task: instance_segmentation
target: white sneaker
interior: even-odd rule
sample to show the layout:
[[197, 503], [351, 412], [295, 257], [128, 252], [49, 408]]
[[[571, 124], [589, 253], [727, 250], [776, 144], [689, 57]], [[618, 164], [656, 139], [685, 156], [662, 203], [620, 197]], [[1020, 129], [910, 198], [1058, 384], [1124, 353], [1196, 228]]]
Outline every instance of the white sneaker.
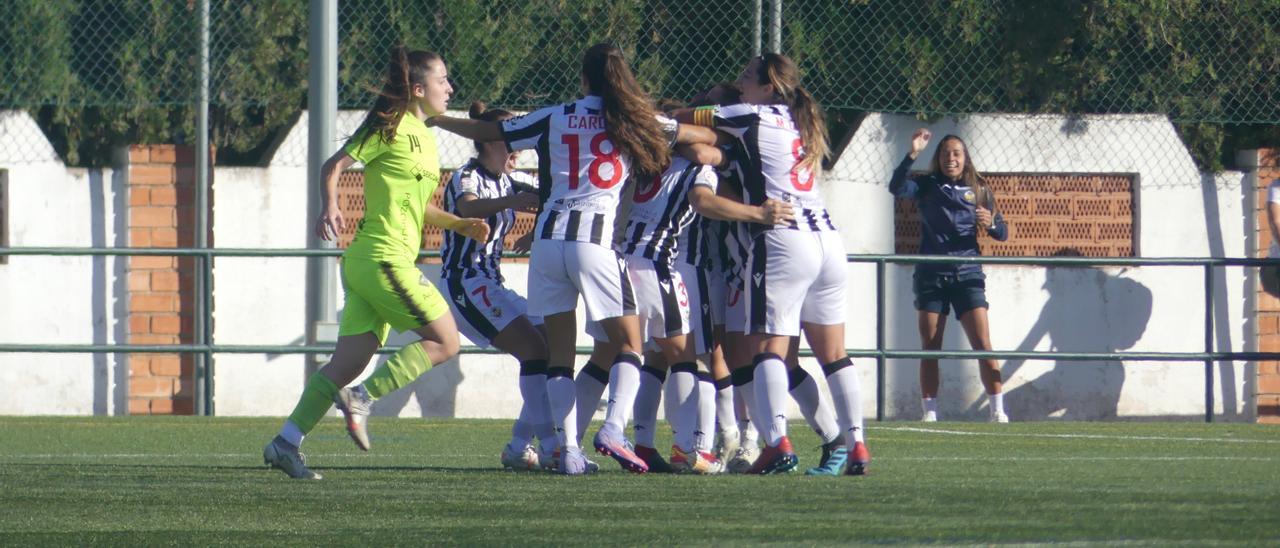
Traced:
[[342, 388], [334, 395], [333, 400], [337, 408], [344, 416], [348, 433], [359, 449], [367, 451], [371, 448], [367, 430], [367, 426], [372, 400], [360, 385], [355, 388]]
[[923, 414], [922, 422], [926, 422], [929, 423], [938, 421], [937, 415], [936, 411], [928, 411]]
[[[559, 450], [549, 452], [538, 452], [539, 465], [544, 471], [552, 473], [558, 473], [559, 469]], [[599, 472], [599, 464], [591, 459], [586, 457], [584, 453], [583, 458], [586, 464], [586, 474], [593, 474]]]
[[503, 447], [500, 459], [504, 468], [516, 471], [532, 471], [537, 470], [540, 466], [540, 460], [538, 454], [531, 445], [525, 445], [522, 450], [516, 451], [508, 444]]
[[307, 479], [320, 480], [322, 476], [309, 470], [305, 464], [305, 456], [299, 452], [297, 448], [277, 436], [264, 449], [263, 454], [264, 464], [282, 471], [292, 478], [297, 479]]
[[746, 473], [753, 467], [760, 454], [760, 448], [754, 445], [745, 445], [739, 447], [727, 464], [727, 467], [730, 472], [739, 474]]
[[721, 431], [716, 434], [716, 438], [714, 446], [714, 452], [717, 459], [722, 463], [728, 462], [735, 454], [740, 445], [739, 437], [739, 433], [735, 431], [726, 432]]
[[1009, 417], [1005, 413], [1001, 412], [1002, 413], [993, 413], [989, 418], [989, 422], [994, 423], [1009, 423], [1010, 421]]

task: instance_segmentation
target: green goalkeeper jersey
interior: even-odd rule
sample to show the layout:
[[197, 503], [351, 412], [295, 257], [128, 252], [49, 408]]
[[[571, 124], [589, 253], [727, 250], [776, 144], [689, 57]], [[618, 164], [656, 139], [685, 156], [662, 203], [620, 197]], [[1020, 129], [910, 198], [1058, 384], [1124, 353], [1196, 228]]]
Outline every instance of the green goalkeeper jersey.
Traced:
[[343, 255], [348, 258], [362, 258], [380, 262], [389, 261], [414, 261], [421, 247], [425, 210], [440, 181], [440, 166], [434, 132], [415, 116], [407, 112], [399, 123], [394, 140], [385, 143], [379, 134], [366, 131], [356, 135], [345, 145], [345, 151], [364, 165], [364, 183], [365, 217], [360, 221], [354, 240]]

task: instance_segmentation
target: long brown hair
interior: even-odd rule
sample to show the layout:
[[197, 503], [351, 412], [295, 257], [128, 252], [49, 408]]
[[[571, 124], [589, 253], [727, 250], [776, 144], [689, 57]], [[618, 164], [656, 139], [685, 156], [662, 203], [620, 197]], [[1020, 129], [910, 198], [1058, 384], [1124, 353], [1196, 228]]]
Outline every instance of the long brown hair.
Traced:
[[787, 56], [776, 53], [766, 53], [758, 58], [757, 84], [772, 84], [775, 93], [788, 107], [802, 139], [806, 154], [799, 164], [816, 173], [821, 169], [822, 161], [829, 152], [825, 120], [822, 108], [802, 85], [797, 65]]
[[941, 164], [944, 145], [949, 141], [953, 140], [959, 143], [964, 153], [964, 164], [960, 179], [974, 191], [977, 204], [989, 210], [993, 207], [991, 194], [986, 186], [984, 177], [977, 171], [966, 142], [958, 136], [953, 134], [948, 134], [939, 141], [930, 164], [930, 173], [936, 177], [944, 178]]
[[670, 146], [666, 135], [656, 118], [657, 112], [645, 92], [641, 89], [620, 49], [607, 42], [591, 46], [584, 54], [582, 71], [590, 92], [602, 97], [606, 131], [612, 143], [631, 158], [634, 168], [641, 173], [660, 174], [670, 162]]
[[392, 50], [382, 85], [374, 104], [357, 130], [354, 135], [363, 141], [372, 132], [376, 132], [385, 144], [394, 141], [399, 123], [408, 109], [412, 96], [412, 85], [426, 85], [428, 76], [434, 63], [444, 61], [438, 53], [427, 51], [410, 51], [402, 45]]
[[[481, 101], [474, 101], [469, 108], [468, 114], [470, 119], [474, 119], [489, 122], [503, 121], [514, 117], [514, 113], [504, 109], [497, 108], [489, 109], [485, 103]], [[485, 141], [473, 141], [476, 148], [477, 152], [482, 152], [482, 147]]]

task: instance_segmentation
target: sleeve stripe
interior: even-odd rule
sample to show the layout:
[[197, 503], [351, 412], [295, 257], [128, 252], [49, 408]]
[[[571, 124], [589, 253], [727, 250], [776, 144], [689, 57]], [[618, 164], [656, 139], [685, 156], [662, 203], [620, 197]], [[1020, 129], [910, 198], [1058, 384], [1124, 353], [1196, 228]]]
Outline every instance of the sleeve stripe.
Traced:
[[695, 125], [706, 127], [714, 127], [714, 121], [717, 108], [714, 106], [709, 106], [707, 107], [699, 107], [694, 110], [693, 115], [693, 121]]

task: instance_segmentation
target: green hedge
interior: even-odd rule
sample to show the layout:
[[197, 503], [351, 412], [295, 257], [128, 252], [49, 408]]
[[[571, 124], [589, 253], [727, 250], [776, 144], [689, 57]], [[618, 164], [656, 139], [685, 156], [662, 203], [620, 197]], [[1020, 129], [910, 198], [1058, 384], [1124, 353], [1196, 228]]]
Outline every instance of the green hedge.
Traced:
[[[925, 118], [976, 112], [1163, 113], [1171, 116], [1196, 160], [1206, 169], [1221, 169], [1231, 150], [1280, 142], [1280, 3], [1273, 0], [1217, 1], [1030, 1], [798, 0], [784, 3], [784, 50], [802, 62], [811, 89], [830, 110], [838, 130], [866, 111], [913, 113]], [[734, 78], [751, 51], [752, 1], [616, 0], [343, 0], [340, 5], [340, 104], [347, 109], [367, 106], [389, 49], [399, 42], [444, 53], [456, 85], [455, 107], [477, 98], [499, 106], [525, 108], [570, 98], [578, 92], [578, 63], [583, 48], [599, 40], [615, 40], [629, 52], [641, 78], [655, 95], [686, 98], [708, 83]], [[193, 142], [197, 81], [197, 20], [193, 0], [15, 0], [0, 2], [0, 108], [28, 108], [69, 164], [105, 163], [110, 148], [123, 143]], [[221, 163], [252, 164], [306, 102], [306, 1], [211, 0], [212, 132]]]

